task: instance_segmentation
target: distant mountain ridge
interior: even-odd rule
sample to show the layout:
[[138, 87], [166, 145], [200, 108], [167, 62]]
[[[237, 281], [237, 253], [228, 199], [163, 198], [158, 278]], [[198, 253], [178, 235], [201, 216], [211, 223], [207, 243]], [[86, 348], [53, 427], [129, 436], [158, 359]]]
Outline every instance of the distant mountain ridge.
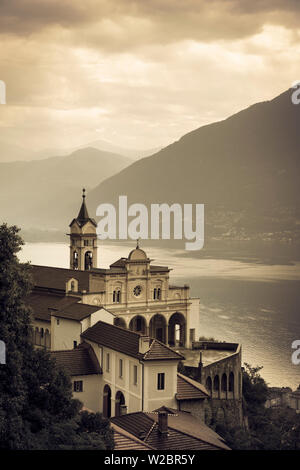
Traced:
[[293, 203], [298, 193], [300, 134], [299, 130], [300, 118], [300, 106], [292, 105], [289, 91], [270, 101], [256, 104], [222, 121], [204, 126], [185, 135], [178, 141], [168, 146], [154, 155], [140, 160], [102, 183], [90, 193], [89, 198], [95, 206], [98, 201], [115, 199], [116, 188], [120, 194], [126, 194], [135, 202], [178, 201], [218, 204], [226, 203], [244, 207], [249, 204], [260, 203], [262, 195], [271, 205], [277, 202]]
[[66, 148], [67, 147], [57, 148], [48, 148], [40, 150], [32, 150], [17, 144], [7, 142], [0, 138], [0, 162], [8, 162], [42, 160], [55, 157], [67, 156], [79, 150], [87, 148], [94, 148], [103, 152], [108, 152], [126, 157], [133, 161], [143, 157], [151, 155], [161, 149], [161, 147], [157, 147], [152, 149], [136, 149], [128, 148], [113, 144], [104, 140], [97, 140], [77, 146]]
[[84, 185], [89, 190], [99, 182], [119, 171], [132, 162], [126, 157], [108, 152], [102, 152], [93, 148], [85, 148], [74, 152], [67, 156], [54, 157], [41, 160], [0, 163], [0, 208], [1, 220], [30, 227], [51, 228], [58, 228], [65, 227], [68, 221], [76, 212], [81, 199], [81, 190]]

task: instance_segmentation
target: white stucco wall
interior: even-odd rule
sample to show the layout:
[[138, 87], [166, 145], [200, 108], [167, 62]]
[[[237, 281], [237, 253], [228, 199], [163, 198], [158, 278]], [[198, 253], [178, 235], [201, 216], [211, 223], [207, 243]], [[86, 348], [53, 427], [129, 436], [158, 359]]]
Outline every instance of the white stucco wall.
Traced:
[[[174, 395], [177, 393], [177, 369], [178, 361], [150, 361], [145, 363], [144, 375], [145, 385], [145, 402], [144, 407], [145, 411], [151, 411], [164, 405], [168, 407], [177, 408], [177, 403]], [[158, 373], [165, 373], [165, 390], [157, 390], [157, 377]]]
[[[62, 318], [56, 317], [52, 314], [51, 321], [51, 350], [62, 350], [73, 349], [73, 342], [77, 340], [77, 344], [80, 344], [81, 340], [80, 336], [81, 332], [81, 323], [76, 321]], [[57, 320], [59, 320], [59, 324], [57, 324]]]
[[[99, 375], [74, 376], [71, 377], [72, 382], [73, 398], [80, 400], [86, 408], [95, 412], [102, 412], [102, 398], [100, 393], [101, 389], [102, 378], [100, 374]], [[74, 392], [74, 387], [73, 385], [74, 381], [83, 381], [83, 392]]]

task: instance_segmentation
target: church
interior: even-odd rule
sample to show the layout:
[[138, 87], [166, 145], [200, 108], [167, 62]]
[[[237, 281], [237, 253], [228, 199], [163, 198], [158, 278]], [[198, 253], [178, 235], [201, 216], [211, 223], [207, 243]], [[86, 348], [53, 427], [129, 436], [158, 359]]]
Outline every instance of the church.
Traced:
[[200, 332], [200, 299], [191, 298], [189, 286], [175, 286], [170, 283], [170, 268], [154, 264], [139, 244], [125, 257], [118, 259], [107, 269], [98, 267], [96, 221], [89, 216], [84, 189], [81, 206], [77, 217], [72, 220], [69, 227], [70, 249], [70, 268], [64, 268], [33, 265], [34, 288], [27, 300], [33, 311], [32, 341], [37, 348], [44, 348], [50, 351], [52, 356], [71, 376], [74, 397], [79, 399], [88, 410], [102, 412], [105, 417], [116, 417], [131, 413], [150, 412], [163, 406], [169, 409], [187, 411], [209, 425], [215, 411], [222, 417], [224, 406], [219, 403], [241, 402], [241, 346], [234, 343], [217, 343], [199, 342]]
[[170, 268], [163, 266], [154, 265], [143, 250], [138, 245], [126, 257], [118, 259], [108, 269], [98, 268], [96, 222], [89, 216], [85, 200], [85, 192], [83, 191], [81, 207], [77, 217], [73, 219], [70, 225], [70, 269], [34, 266], [35, 285], [39, 288], [50, 288], [62, 291], [67, 295], [80, 297], [82, 303], [94, 306], [104, 307], [114, 314], [114, 324], [156, 339], [172, 347], [177, 346], [191, 348], [192, 342], [199, 337], [199, 299], [191, 299], [189, 286], [175, 286], [169, 283]]

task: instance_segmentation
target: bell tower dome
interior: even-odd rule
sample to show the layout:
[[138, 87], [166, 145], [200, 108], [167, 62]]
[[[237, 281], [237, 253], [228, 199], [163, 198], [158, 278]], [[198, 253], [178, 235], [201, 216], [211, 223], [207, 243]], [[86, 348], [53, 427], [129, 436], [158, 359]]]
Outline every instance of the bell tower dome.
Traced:
[[88, 212], [85, 201], [85, 190], [83, 187], [82, 202], [81, 207], [77, 218], [73, 219], [69, 226], [70, 228], [70, 250], [70, 269], [86, 270], [90, 270], [97, 267], [97, 238], [96, 229], [97, 225], [94, 219], [90, 218]]

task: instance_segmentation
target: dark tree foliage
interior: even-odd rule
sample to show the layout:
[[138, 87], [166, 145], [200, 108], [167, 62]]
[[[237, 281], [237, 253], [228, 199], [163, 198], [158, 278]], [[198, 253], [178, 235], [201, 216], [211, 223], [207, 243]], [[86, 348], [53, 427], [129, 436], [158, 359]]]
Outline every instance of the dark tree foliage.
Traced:
[[0, 449], [98, 449], [113, 448], [113, 435], [107, 420], [102, 419], [101, 414], [80, 413], [81, 403], [77, 400], [72, 399], [71, 382], [62, 369], [58, 367], [48, 353], [43, 350], [34, 350], [30, 339], [31, 313], [24, 300], [33, 287], [29, 263], [20, 263], [17, 257], [23, 243], [17, 227], [4, 224], [0, 227], [0, 340], [4, 341], [6, 346], [6, 364], [0, 364]]
[[246, 363], [243, 372], [243, 410], [248, 423], [243, 426], [238, 426], [228, 421], [221, 425], [216, 426], [216, 430], [226, 441], [232, 449], [251, 450], [300, 450], [300, 415], [297, 415], [295, 411], [286, 407], [270, 408], [265, 407], [268, 394], [268, 386], [260, 374], [262, 367], [252, 367]]

